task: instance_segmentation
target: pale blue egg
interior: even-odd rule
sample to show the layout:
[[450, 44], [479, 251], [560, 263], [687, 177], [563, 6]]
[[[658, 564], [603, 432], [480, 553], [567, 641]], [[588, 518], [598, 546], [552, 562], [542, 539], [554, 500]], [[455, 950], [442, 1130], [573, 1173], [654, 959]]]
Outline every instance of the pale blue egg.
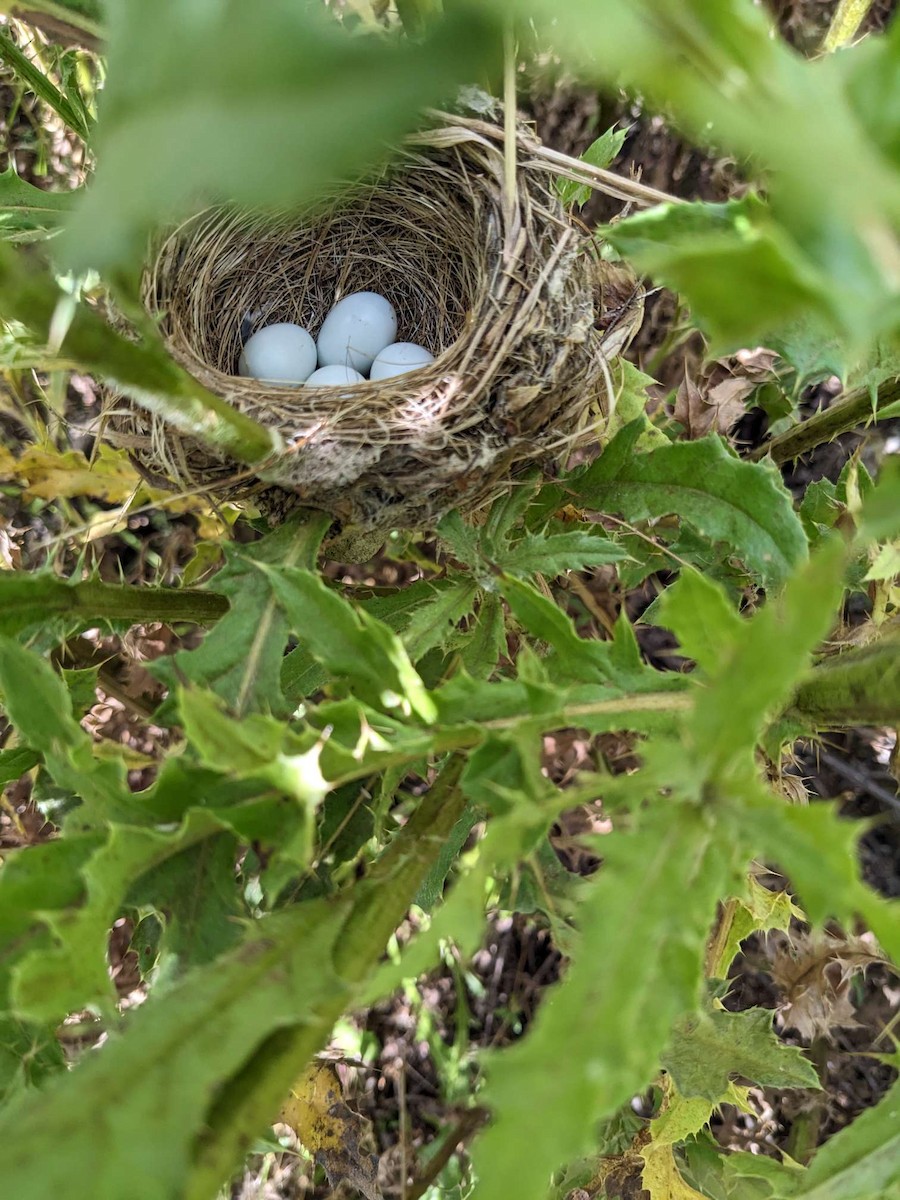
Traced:
[[306, 381], [307, 386], [331, 386], [352, 384], [365, 382], [364, 376], [351, 367], [333, 364], [316, 369]]
[[425, 348], [417, 344], [405, 342], [397, 342], [388, 346], [377, 355], [371, 367], [370, 380], [380, 380], [406, 373], [427, 365], [434, 361], [434, 356]]
[[316, 368], [316, 346], [310, 334], [300, 326], [290, 323], [277, 323], [261, 328], [248, 339], [243, 348], [239, 363], [239, 375], [271, 383], [294, 384], [304, 383]]
[[373, 292], [358, 292], [345, 297], [333, 307], [323, 323], [317, 339], [318, 362], [321, 367], [332, 365], [349, 366], [366, 376], [378, 353], [395, 340], [397, 329], [397, 317], [392, 305], [382, 296]]

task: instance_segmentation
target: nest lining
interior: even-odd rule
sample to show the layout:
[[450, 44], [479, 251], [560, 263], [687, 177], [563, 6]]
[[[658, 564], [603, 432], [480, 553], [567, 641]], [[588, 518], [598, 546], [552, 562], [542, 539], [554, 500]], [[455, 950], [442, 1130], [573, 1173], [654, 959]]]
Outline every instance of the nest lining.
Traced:
[[[609, 377], [605, 362], [623, 343], [622, 331], [603, 330], [611, 311], [623, 305], [622, 285], [604, 297], [604, 264], [595, 242], [575, 230], [555, 196], [545, 163], [529, 161], [530, 142], [523, 132], [515, 203], [504, 196], [504, 131], [491, 125], [448, 118], [443, 124], [408, 141], [387, 171], [349, 189], [305, 217], [208, 209], [168, 234], [145, 273], [143, 299], [175, 358], [201, 383], [264, 425], [277, 427], [288, 447], [261, 480], [137, 406], [120, 407], [114, 422], [143, 468], [166, 476], [182, 489], [209, 489], [221, 497], [249, 496], [275, 519], [299, 504], [324, 509], [346, 523], [369, 529], [426, 526], [452, 507], [478, 505], [518, 471], [556, 456], [603, 398]], [[398, 340], [421, 343], [436, 356], [433, 363], [402, 376], [338, 388], [278, 386], [236, 376], [240, 346], [256, 329], [276, 321], [293, 321], [316, 333], [334, 302], [359, 289], [379, 291], [398, 312]]]

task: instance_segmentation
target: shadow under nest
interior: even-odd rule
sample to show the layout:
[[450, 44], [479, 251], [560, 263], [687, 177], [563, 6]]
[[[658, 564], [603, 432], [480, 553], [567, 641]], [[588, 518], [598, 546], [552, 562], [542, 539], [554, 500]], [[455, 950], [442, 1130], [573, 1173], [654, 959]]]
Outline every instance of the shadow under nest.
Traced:
[[[600, 439], [613, 385], [608, 363], [621, 351], [640, 318], [640, 296], [630, 271], [602, 259], [600, 243], [572, 223], [557, 197], [552, 176], [527, 126], [518, 127], [516, 192], [510, 204], [504, 186], [506, 161], [503, 128], [480, 120], [439, 115], [436, 127], [410, 138], [378, 176], [352, 186], [304, 217], [210, 208], [165, 235], [144, 275], [143, 300], [174, 358], [211, 392], [282, 436], [283, 449], [253, 473], [124, 397], [116, 397], [109, 425], [144, 471], [185, 491], [206, 491], [222, 499], [250, 499], [274, 524], [298, 506], [325, 510], [346, 526], [375, 530], [427, 527], [452, 508], [475, 509], [527, 468], [565, 459], [576, 444]], [[399, 377], [341, 387], [278, 386], [236, 375], [240, 347], [259, 327], [282, 320], [299, 324], [315, 335], [334, 302], [360, 289], [383, 293], [398, 311], [398, 338], [422, 344], [435, 355], [434, 363]]]

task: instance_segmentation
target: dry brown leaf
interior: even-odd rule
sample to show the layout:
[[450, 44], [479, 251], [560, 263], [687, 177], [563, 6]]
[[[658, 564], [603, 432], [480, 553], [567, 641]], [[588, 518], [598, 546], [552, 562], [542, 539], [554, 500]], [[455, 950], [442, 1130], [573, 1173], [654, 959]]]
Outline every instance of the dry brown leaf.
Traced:
[[695, 380], [686, 374], [677, 392], [674, 409], [674, 418], [682, 424], [689, 439], [698, 439], [713, 431], [725, 435], [745, 412], [745, 402], [758, 386], [774, 378], [777, 355], [763, 348], [741, 351], [735, 356], [718, 359], [706, 364], [702, 372]]
[[884, 961], [884, 957], [870, 936], [856, 937], [800, 934], [789, 937], [777, 935], [777, 949], [772, 962], [772, 977], [784, 995], [778, 1009], [784, 1027], [796, 1030], [803, 1038], [830, 1037], [834, 1029], [855, 1027], [858, 1023], [850, 996], [852, 978], [873, 963]]

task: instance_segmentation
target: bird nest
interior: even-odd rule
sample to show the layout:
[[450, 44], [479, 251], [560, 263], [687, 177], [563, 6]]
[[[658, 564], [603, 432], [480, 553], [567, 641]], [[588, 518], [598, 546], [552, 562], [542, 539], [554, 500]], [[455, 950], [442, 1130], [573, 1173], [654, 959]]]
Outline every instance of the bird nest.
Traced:
[[[274, 520], [300, 505], [325, 510], [346, 524], [369, 529], [428, 526], [453, 507], [475, 508], [523, 470], [561, 458], [582, 438], [595, 438], [611, 402], [609, 362], [626, 342], [640, 307], [632, 276], [602, 260], [599, 242], [574, 225], [558, 199], [552, 174], [526, 126], [518, 130], [515, 194], [509, 195], [510, 148], [500, 127], [478, 120], [436, 116], [435, 127], [408, 140], [380, 175], [342, 190], [332, 201], [300, 216], [216, 209], [202, 212], [164, 237], [144, 275], [143, 300], [174, 358], [211, 392], [282, 436], [283, 448], [257, 475], [134, 403], [120, 402], [113, 423], [141, 467], [185, 490], [206, 490], [221, 498], [250, 498]], [[294, 322], [316, 334], [331, 306], [343, 296], [359, 290], [377, 291], [388, 298], [398, 313], [399, 338], [423, 345], [436, 356], [431, 364], [402, 376], [340, 388], [277, 385], [237, 376], [240, 347], [256, 329], [274, 322]]]

